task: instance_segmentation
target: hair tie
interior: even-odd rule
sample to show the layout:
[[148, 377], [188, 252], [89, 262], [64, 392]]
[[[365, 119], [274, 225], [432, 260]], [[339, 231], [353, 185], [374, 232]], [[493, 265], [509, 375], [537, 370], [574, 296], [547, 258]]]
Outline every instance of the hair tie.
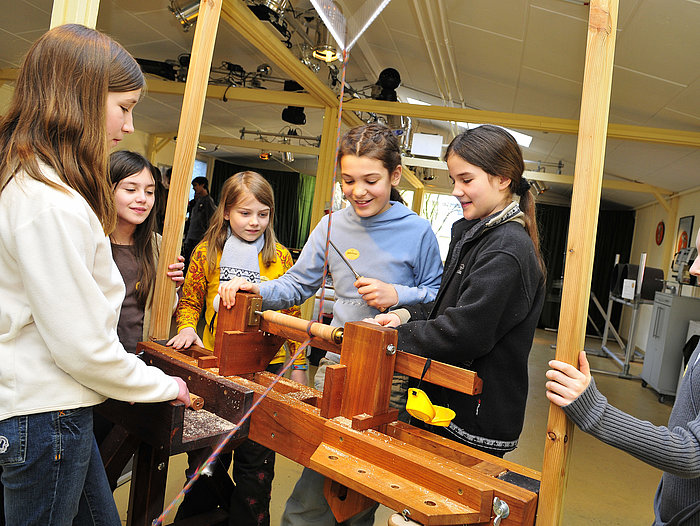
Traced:
[[523, 196], [525, 193], [529, 191], [531, 187], [531, 183], [524, 177], [521, 177], [521, 179], [517, 190], [516, 193], [518, 196]]

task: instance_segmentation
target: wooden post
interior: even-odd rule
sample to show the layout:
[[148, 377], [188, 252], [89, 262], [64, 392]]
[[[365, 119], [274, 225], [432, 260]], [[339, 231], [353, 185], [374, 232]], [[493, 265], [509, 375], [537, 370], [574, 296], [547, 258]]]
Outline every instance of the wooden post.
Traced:
[[82, 24], [87, 27], [95, 28], [99, 9], [99, 0], [54, 0], [52, 10], [50, 25], [51, 28], [70, 23]]
[[192, 49], [190, 66], [188, 72], [179, 125], [165, 219], [164, 232], [158, 265], [152, 310], [152, 318], [149, 336], [156, 339], [168, 339], [175, 291], [174, 283], [167, 277], [167, 266], [174, 262], [180, 253], [184, 224], [187, 198], [189, 191], [203, 112], [206, 92], [221, 8], [221, 2], [217, 0], [201, 0]]
[[[590, 5], [589, 21], [574, 182], [558, 336], [557, 341], [556, 359], [578, 365], [578, 356], [584, 345], [596, 233], [601, 191], [612, 76], [618, 5], [618, 0], [593, 0]], [[566, 484], [566, 471], [572, 439], [573, 424], [567, 420], [562, 410], [550, 403], [537, 520], [537, 526], [552, 526], [560, 523], [562, 511], [562, 499]]]
[[331, 205], [330, 201], [334, 182], [333, 176], [337, 133], [338, 108], [328, 106], [325, 110], [316, 176], [316, 182], [312, 206], [312, 212], [310, 226], [313, 230], [325, 213], [325, 209], [330, 209]]

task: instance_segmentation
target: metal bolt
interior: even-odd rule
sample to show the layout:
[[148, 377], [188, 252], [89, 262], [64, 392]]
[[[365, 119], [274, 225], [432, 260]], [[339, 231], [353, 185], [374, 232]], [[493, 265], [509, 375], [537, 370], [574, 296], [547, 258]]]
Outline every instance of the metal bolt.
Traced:
[[494, 497], [493, 504], [493, 511], [495, 515], [494, 522], [493, 521], [494, 526], [499, 526], [502, 519], [509, 517], [509, 507], [506, 502], [501, 500], [497, 497]]
[[411, 513], [410, 512], [408, 509], [403, 509], [405, 510], [402, 510], [401, 514], [404, 520], [407, 522], [410, 520]]
[[386, 354], [389, 355], [394, 355], [396, 352], [396, 348], [393, 344], [389, 344], [386, 348]]

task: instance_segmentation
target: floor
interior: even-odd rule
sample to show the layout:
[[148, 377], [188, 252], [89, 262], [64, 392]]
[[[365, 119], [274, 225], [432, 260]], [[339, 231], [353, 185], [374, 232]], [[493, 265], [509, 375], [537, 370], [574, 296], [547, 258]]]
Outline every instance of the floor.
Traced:
[[[651, 524], [653, 520], [652, 501], [660, 476], [660, 472], [611, 447], [605, 445], [578, 430], [574, 436], [561, 524], [568, 526], [626, 526]], [[544, 376], [548, 361], [554, 357], [553, 345], [556, 341], [556, 333], [538, 330], [530, 357], [530, 388], [525, 426], [518, 449], [507, 455], [507, 459], [537, 470], [541, 469], [543, 456], [544, 438], [549, 405], [544, 395]], [[610, 371], [616, 374], [594, 373], [597, 385], [613, 404], [623, 410], [657, 425], [665, 425], [671, 410], [672, 400], [660, 404], [656, 392], [642, 387], [639, 380], [622, 379], [617, 376], [619, 370], [614, 361], [608, 358], [589, 356], [593, 368]], [[278, 455], [272, 496], [271, 525], [278, 525], [284, 504], [294, 485], [301, 470], [300, 466]], [[185, 455], [180, 455], [171, 459], [166, 500], [166, 505], [173, 500], [184, 483]], [[125, 483], [114, 493], [124, 524], [129, 484]], [[392, 511], [381, 506], [376, 515], [375, 526], [385, 526]], [[600, 350], [600, 341], [592, 339], [586, 342], [586, 350], [593, 351]], [[632, 363], [630, 373], [635, 376], [641, 373], [641, 363]], [[165, 519], [165, 525], [172, 521], [172, 514]]]

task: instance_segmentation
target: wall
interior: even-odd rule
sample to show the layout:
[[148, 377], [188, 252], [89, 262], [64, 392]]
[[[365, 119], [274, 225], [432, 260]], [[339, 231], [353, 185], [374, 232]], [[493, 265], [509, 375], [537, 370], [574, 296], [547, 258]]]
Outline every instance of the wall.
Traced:
[[[682, 194], [675, 198], [678, 202], [678, 211], [675, 219], [671, 225], [666, 211], [658, 202], [638, 208], [636, 212], [636, 222], [631, 254], [629, 263], [638, 264], [642, 253], [647, 252], [646, 267], [662, 268], [666, 280], [671, 280], [671, 260], [664, 266], [665, 251], [669, 248], [671, 256], [675, 253], [675, 248], [677, 241], [678, 220], [682, 217], [689, 216], [695, 216], [690, 246], [694, 246], [700, 222], [700, 188], [696, 189]], [[644, 352], [646, 348], [646, 342], [651, 319], [652, 305], [642, 305], [639, 310], [634, 338], [635, 345]], [[620, 332], [623, 339], [627, 338], [631, 316], [631, 308], [624, 308]], [[664, 221], [666, 229], [664, 239], [661, 245], [657, 246], [655, 239], [656, 228], [659, 221]], [[684, 285], [682, 295], [700, 297], [700, 288], [692, 288]]]

